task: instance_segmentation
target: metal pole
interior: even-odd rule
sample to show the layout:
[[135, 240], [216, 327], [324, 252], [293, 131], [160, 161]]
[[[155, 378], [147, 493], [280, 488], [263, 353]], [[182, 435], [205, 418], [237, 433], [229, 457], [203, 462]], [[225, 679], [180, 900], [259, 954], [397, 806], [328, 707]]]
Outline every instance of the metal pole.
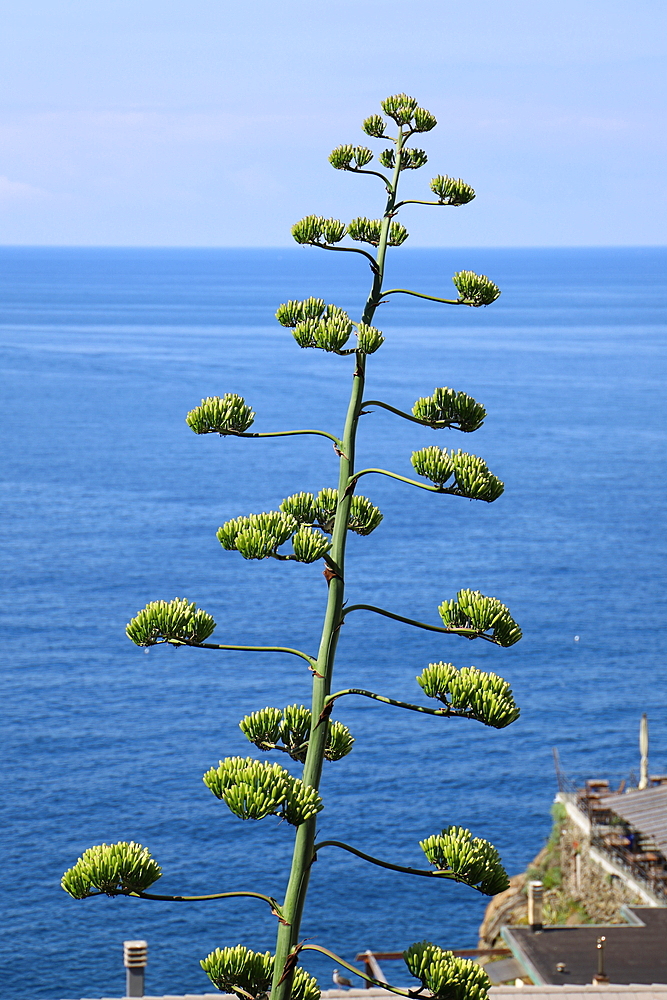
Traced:
[[604, 949], [606, 940], [606, 936], [602, 936], [597, 939], [596, 945], [598, 954], [598, 970], [593, 979], [593, 985], [608, 985], [610, 981], [605, 972], [604, 963]]
[[123, 942], [124, 965], [126, 969], [126, 998], [144, 997], [144, 983], [145, 967], [147, 963], [147, 942], [143, 940], [131, 940]]

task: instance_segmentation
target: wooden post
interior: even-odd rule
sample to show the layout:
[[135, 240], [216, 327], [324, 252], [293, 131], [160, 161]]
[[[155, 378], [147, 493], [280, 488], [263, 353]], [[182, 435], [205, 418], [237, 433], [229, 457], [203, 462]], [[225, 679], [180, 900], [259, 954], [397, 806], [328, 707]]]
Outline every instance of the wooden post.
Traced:
[[[371, 977], [378, 981], [385, 983], [387, 982], [386, 978], [379, 964], [375, 955], [370, 949], [357, 956], [357, 960], [363, 960], [365, 964], [365, 971], [366, 975]], [[366, 988], [371, 988], [371, 984], [366, 980], [365, 985]]]

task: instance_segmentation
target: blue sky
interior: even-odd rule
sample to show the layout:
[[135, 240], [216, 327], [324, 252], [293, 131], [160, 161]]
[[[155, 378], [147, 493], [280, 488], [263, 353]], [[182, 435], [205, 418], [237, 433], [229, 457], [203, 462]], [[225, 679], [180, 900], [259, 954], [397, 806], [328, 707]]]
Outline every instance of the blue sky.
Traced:
[[419, 197], [437, 172], [463, 177], [479, 194], [465, 209], [421, 210], [407, 221], [413, 246], [664, 245], [667, 201], [665, 194], [667, 3], [663, 0], [406, 0], [273, 0], [186, 0], [4, 0], [0, 40], [0, 242], [4, 244], [239, 246], [290, 244], [290, 224], [310, 212], [341, 217], [379, 214], [381, 182], [333, 171], [326, 159], [332, 147], [342, 142], [367, 142], [358, 125], [388, 94], [406, 90], [437, 115], [440, 127], [423, 138], [430, 164], [409, 177], [408, 190]]

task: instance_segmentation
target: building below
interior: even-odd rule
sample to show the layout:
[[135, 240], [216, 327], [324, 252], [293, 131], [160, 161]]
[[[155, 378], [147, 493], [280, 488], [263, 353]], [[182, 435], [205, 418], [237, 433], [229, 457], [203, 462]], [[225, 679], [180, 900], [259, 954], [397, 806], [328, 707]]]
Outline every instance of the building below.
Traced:
[[610, 982], [615, 984], [650, 983], [667, 983], [667, 907], [633, 907], [624, 909], [628, 923], [609, 926], [591, 925], [572, 927], [545, 927], [540, 930], [533, 930], [529, 927], [503, 927], [502, 936], [525, 975], [538, 985], [583, 985], [592, 982], [598, 971], [599, 952], [598, 943], [604, 937], [604, 973]]
[[[667, 777], [649, 778], [646, 788], [612, 792], [607, 781], [591, 780], [577, 790], [559, 775], [560, 789], [553, 808], [554, 826], [550, 839], [526, 872], [511, 879], [509, 889], [490, 901], [480, 931], [479, 949], [508, 946], [527, 980], [539, 985], [590, 984], [596, 971], [599, 940], [606, 952], [607, 976], [616, 984], [667, 982]], [[539, 917], [534, 911], [529, 919], [529, 894], [537, 892], [539, 899]]]
[[501, 943], [502, 925], [519, 926], [528, 924], [527, 888], [530, 881], [539, 880], [543, 885], [543, 925], [621, 924], [625, 922], [623, 906], [667, 907], [667, 778], [651, 778], [652, 784], [643, 790], [610, 792], [607, 781], [589, 780], [583, 789], [560, 790], [553, 807], [554, 826], [548, 842], [526, 871], [510, 880], [510, 889], [490, 900], [479, 934], [479, 948], [492, 948]]

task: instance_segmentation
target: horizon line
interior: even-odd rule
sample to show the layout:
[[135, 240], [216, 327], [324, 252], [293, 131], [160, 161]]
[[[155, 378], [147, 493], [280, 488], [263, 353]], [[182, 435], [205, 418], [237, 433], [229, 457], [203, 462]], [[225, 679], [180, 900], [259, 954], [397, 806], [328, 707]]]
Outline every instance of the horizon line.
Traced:
[[[0, 243], [0, 250], [131, 250], [230, 250], [239, 251], [274, 250], [298, 252], [301, 248], [290, 244], [273, 244], [251, 245], [220, 244], [108, 243]], [[667, 242], [636, 244], [632, 243], [576, 244], [466, 244], [410, 246], [401, 248], [408, 251], [477, 250], [628, 250], [667, 249]]]

